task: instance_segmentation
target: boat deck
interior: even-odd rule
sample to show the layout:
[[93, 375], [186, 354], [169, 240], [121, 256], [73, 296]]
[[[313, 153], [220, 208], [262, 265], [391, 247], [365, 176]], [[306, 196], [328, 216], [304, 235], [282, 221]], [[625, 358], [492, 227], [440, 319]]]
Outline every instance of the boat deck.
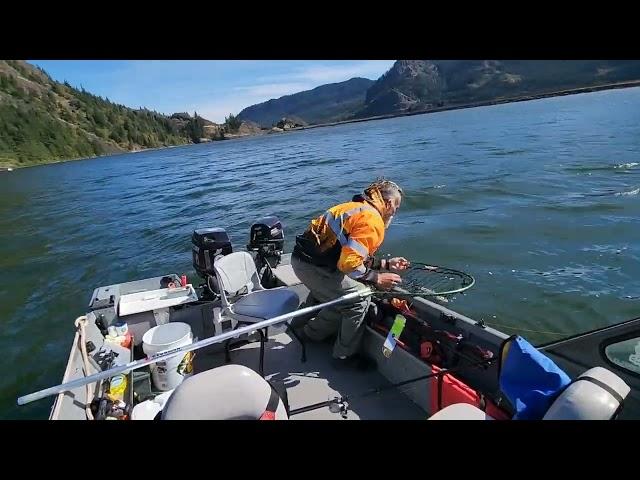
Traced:
[[[289, 403], [292, 410], [328, 400], [341, 395], [355, 396], [381, 386], [389, 385], [388, 381], [375, 370], [365, 372], [352, 368], [337, 370], [330, 363], [332, 345], [328, 343], [307, 343], [307, 362], [301, 362], [301, 347], [297, 340], [293, 339], [285, 332], [270, 337], [265, 346], [264, 370], [266, 379], [283, 381], [287, 389]], [[407, 420], [427, 419], [427, 414], [407, 397], [397, 389], [391, 389], [363, 398], [355, 398], [349, 401], [349, 408], [347, 419], [356, 420], [398, 419]], [[258, 371], [259, 367], [259, 340], [231, 349], [231, 362], [241, 364]], [[223, 352], [209, 353], [200, 352], [194, 359], [194, 368], [196, 373], [225, 364]], [[319, 409], [292, 416], [291, 420], [342, 420], [340, 413], [331, 413], [327, 406]], [[410, 385], [402, 388], [421, 388]]]

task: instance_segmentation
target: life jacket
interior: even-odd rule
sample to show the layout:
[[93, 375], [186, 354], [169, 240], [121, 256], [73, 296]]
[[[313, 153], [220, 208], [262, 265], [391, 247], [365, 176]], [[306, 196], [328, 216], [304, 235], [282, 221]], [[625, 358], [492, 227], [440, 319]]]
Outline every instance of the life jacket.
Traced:
[[371, 198], [360, 195], [354, 196], [351, 202], [343, 203], [332, 207], [323, 214], [312, 220], [308, 228], [303, 234], [296, 237], [296, 245], [294, 249], [294, 255], [306, 262], [333, 270], [339, 270], [354, 279], [359, 279], [367, 275], [373, 256], [384, 240], [385, 228], [381, 213], [384, 208], [384, 202], [379, 192], [374, 192]]

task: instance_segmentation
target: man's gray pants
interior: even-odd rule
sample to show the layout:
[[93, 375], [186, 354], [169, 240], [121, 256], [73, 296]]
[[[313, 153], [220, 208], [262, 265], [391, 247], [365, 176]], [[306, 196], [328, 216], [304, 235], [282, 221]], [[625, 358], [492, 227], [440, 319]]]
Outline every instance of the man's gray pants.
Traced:
[[[370, 303], [370, 296], [356, 302], [347, 302], [322, 309], [319, 313], [304, 326], [304, 332], [311, 340], [321, 341], [337, 332], [337, 337], [333, 350], [333, 357], [338, 358], [351, 356], [359, 350], [365, 330], [365, 316]], [[323, 303], [366, 288], [364, 284], [352, 279], [338, 270], [332, 271], [326, 268], [313, 265], [300, 260], [292, 255], [291, 264], [296, 275], [311, 292], [311, 296], [319, 302]]]

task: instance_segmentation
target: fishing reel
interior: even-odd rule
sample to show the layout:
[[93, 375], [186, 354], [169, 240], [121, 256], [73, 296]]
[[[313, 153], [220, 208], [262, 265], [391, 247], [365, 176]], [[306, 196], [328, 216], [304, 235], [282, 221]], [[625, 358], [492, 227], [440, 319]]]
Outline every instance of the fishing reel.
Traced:
[[343, 419], [347, 419], [349, 407], [346, 397], [334, 397], [329, 405], [329, 409], [331, 413], [339, 413]]

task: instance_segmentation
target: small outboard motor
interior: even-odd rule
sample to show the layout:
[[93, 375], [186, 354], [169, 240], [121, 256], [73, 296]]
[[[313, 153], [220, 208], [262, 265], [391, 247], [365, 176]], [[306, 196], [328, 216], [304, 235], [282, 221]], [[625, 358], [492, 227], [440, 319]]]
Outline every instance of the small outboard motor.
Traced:
[[193, 266], [199, 276], [206, 280], [206, 285], [214, 295], [217, 291], [218, 287], [213, 266], [216, 257], [232, 253], [232, 246], [228, 235], [223, 228], [196, 229], [192, 235], [192, 252]]
[[271, 267], [275, 267], [280, 260], [284, 246], [284, 233], [281, 221], [275, 216], [262, 217], [251, 225], [250, 232], [250, 238], [247, 250], [257, 252], [257, 257], [264, 261], [268, 261]]
[[271, 284], [273, 280], [273, 268], [276, 268], [280, 262], [284, 246], [284, 233], [281, 221], [275, 216], [269, 216], [258, 219], [251, 225], [249, 242], [247, 246], [247, 250], [255, 253], [255, 261], [257, 269], [261, 276], [261, 282], [265, 285]]

